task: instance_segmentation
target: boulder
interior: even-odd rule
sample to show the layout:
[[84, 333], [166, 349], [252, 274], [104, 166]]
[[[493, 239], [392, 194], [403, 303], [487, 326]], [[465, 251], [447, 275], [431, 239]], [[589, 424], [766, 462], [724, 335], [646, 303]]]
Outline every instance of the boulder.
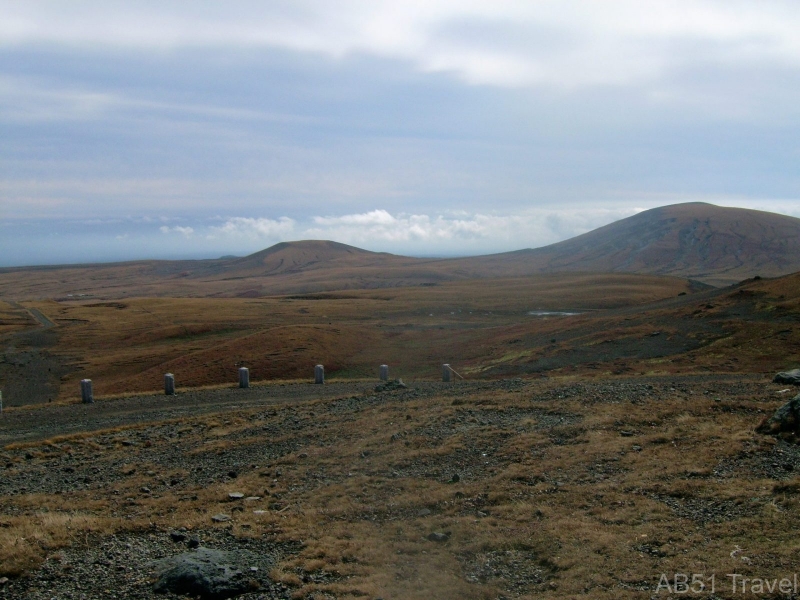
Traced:
[[764, 420], [759, 426], [758, 431], [762, 433], [777, 434], [788, 434], [791, 438], [796, 434], [800, 433], [800, 394], [799, 394], [783, 405], [769, 418]]
[[800, 369], [794, 369], [792, 370], [778, 373], [773, 379], [773, 382], [781, 384], [800, 385]]
[[163, 559], [155, 562], [157, 580], [153, 588], [156, 593], [171, 593], [201, 598], [205, 600], [222, 600], [236, 596], [253, 589], [250, 580], [238, 569], [234, 567], [235, 557], [228, 552], [201, 547], [193, 551]]

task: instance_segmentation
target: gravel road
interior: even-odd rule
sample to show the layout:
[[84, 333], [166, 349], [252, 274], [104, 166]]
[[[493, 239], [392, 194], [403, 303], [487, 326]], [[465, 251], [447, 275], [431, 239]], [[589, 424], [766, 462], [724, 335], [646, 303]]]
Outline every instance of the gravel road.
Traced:
[[[359, 395], [372, 390], [378, 382], [359, 381], [355, 382], [337, 382], [317, 385], [306, 383], [277, 384], [254, 386], [248, 389], [230, 388], [178, 392], [174, 397], [161, 394], [142, 395], [105, 400], [101, 399], [92, 404], [38, 405], [6, 410], [0, 416], [0, 446], [15, 442], [36, 441], [59, 435], [104, 429], [133, 424], [142, 424], [236, 409], [257, 408], [261, 406]], [[421, 394], [435, 394], [447, 389], [470, 391], [486, 386], [488, 382], [464, 382], [452, 383], [430, 382], [414, 382], [413, 387]]]

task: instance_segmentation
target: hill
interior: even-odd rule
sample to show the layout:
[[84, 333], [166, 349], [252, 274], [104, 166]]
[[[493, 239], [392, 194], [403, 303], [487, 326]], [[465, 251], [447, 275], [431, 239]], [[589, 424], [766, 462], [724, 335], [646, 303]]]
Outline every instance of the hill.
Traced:
[[755, 276], [776, 277], [800, 271], [800, 219], [756, 210], [721, 207], [705, 203], [685, 203], [648, 210], [581, 235], [546, 247], [463, 260], [463, 265], [478, 274], [504, 269], [507, 275], [565, 271], [624, 272], [672, 276], [697, 280], [715, 286], [724, 286]]
[[424, 259], [372, 252], [335, 242], [313, 240], [281, 243], [243, 258], [189, 261], [146, 261], [111, 264], [0, 269], [0, 298], [15, 300], [51, 298], [196, 297], [255, 297], [328, 291], [430, 285], [474, 279], [520, 277], [559, 272], [614, 272], [687, 278], [720, 288], [754, 276], [775, 277], [800, 271], [800, 219], [761, 211], [720, 207], [703, 203], [686, 203], [649, 210], [551, 246], [492, 255], [451, 259]]

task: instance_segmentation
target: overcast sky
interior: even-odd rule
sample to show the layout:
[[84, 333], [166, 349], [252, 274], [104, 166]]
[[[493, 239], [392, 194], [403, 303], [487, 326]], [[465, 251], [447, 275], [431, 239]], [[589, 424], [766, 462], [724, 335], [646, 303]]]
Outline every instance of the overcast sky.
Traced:
[[0, 0], [0, 265], [243, 255], [289, 239], [331, 239], [369, 249], [416, 255], [468, 255], [547, 245], [654, 206], [694, 200], [800, 215], [800, 8], [795, 0], [663, 0], [391, 1], [72, 1]]

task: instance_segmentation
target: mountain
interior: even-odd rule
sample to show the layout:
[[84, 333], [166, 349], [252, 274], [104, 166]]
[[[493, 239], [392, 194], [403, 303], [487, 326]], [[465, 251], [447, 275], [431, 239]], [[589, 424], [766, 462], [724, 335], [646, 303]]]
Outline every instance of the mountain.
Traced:
[[428, 285], [467, 279], [523, 277], [554, 272], [622, 273], [667, 276], [689, 279], [720, 288], [754, 276], [775, 277], [800, 271], [800, 219], [761, 211], [720, 207], [704, 203], [686, 203], [648, 210], [568, 240], [540, 248], [483, 256], [448, 259], [422, 259], [368, 251], [331, 241], [284, 242], [242, 258], [192, 261], [146, 261], [112, 264], [0, 269], [0, 299], [150, 296], [196, 297], [203, 296], [248, 297], [328, 291]]
[[716, 286], [725, 286], [756, 275], [774, 277], [800, 271], [800, 219], [783, 215], [747, 209], [720, 207], [705, 203], [685, 203], [648, 210], [562, 242], [539, 248], [461, 260], [463, 266], [472, 270], [475, 275], [503, 268], [509, 275], [567, 271], [620, 272], [673, 276], [692, 279]]
[[390, 254], [372, 252], [337, 242], [321, 240], [309, 240], [296, 242], [283, 242], [242, 258], [230, 261], [225, 268], [233, 272], [248, 272], [257, 273], [264, 276], [298, 272], [322, 268], [329, 268], [336, 265], [367, 266], [402, 258]]

